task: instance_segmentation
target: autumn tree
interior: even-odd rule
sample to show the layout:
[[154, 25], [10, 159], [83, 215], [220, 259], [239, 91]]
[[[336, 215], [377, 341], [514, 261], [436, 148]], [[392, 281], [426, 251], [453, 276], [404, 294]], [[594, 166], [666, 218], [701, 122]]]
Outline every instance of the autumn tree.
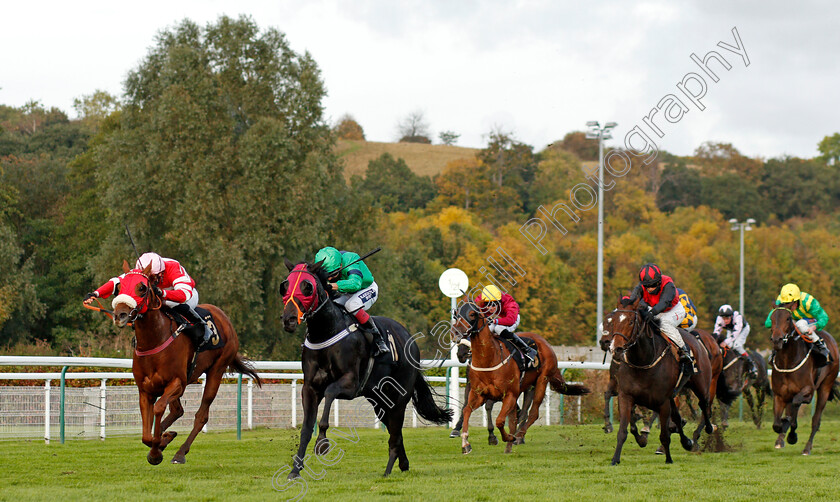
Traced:
[[349, 114], [344, 114], [339, 120], [334, 129], [335, 132], [338, 139], [349, 140], [364, 141], [365, 137], [363, 129], [353, 117]]

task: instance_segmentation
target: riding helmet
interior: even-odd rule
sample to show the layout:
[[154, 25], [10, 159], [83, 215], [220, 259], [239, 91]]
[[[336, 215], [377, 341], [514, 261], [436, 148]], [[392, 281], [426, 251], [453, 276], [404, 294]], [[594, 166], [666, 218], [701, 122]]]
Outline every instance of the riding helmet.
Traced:
[[491, 284], [485, 287], [482, 291], [481, 295], [481, 299], [486, 302], [496, 302], [501, 300], [502, 294], [501, 290], [496, 286]]
[[315, 257], [315, 263], [321, 262], [323, 259], [322, 268], [327, 274], [331, 274], [341, 267], [342, 257], [340, 251], [333, 247], [325, 247], [318, 251]]
[[642, 267], [639, 273], [639, 277], [640, 281], [644, 287], [658, 287], [661, 283], [661, 273], [660, 269], [656, 264], [648, 263]]
[[718, 315], [722, 317], [732, 317], [734, 312], [732, 307], [728, 304], [724, 304], [719, 308]]
[[159, 274], [165, 270], [165, 266], [162, 257], [156, 253], [152, 252], [147, 252], [139, 257], [135, 264], [135, 268], [142, 270], [146, 268], [151, 263], [151, 269], [150, 273], [153, 275]]
[[799, 288], [796, 284], [790, 283], [783, 286], [780, 293], [779, 298], [780, 303], [788, 303], [799, 300], [801, 296], [801, 292]]

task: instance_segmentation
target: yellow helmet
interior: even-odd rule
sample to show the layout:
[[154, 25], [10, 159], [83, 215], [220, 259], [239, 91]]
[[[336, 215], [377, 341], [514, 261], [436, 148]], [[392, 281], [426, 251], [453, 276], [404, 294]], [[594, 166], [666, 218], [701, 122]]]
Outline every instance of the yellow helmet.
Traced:
[[499, 288], [492, 284], [487, 286], [482, 290], [481, 297], [485, 302], [501, 301], [502, 293]]
[[801, 293], [799, 288], [796, 284], [790, 283], [783, 286], [779, 295], [779, 299], [780, 303], [787, 303], [799, 300], [801, 296]]

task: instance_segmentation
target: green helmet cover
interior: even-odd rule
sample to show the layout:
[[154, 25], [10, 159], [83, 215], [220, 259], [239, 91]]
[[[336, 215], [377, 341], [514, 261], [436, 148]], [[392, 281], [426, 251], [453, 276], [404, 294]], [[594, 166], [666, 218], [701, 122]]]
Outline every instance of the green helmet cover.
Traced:
[[326, 271], [329, 275], [341, 267], [342, 257], [340, 251], [333, 247], [325, 247], [318, 251], [315, 257], [315, 264], [323, 260], [322, 269]]

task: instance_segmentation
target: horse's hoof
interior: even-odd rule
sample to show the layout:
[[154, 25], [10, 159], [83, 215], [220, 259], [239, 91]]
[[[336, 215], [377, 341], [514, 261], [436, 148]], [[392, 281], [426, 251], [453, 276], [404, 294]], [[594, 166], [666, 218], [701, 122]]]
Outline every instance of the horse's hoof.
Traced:
[[792, 445], [797, 443], [798, 439], [798, 434], [792, 431], [788, 434], [787, 438], [787, 442]]
[[603, 428], [604, 432], [608, 434], [613, 432], [613, 426], [610, 424], [606, 424]]
[[670, 458], [666, 458], [666, 462], [664, 463], [669, 464], [673, 464], [673, 460]]
[[687, 451], [691, 451], [693, 447], [694, 443], [691, 439], [686, 437], [687, 438], [681, 438], [681, 444], [683, 448]]
[[513, 444], [516, 445], [520, 445], [525, 443], [524, 438], [518, 437], [514, 440]]
[[506, 445], [504, 452], [505, 453], [511, 453], [512, 451], [513, 442], [507, 442]]
[[150, 452], [147, 456], [147, 458], [148, 462], [152, 465], [157, 465], [161, 463], [163, 458], [162, 454], [158, 454], [158, 455], [153, 457]]
[[450, 434], [449, 437], [452, 438], [456, 438], [460, 437], [460, 431], [456, 430], [453, 429]]
[[171, 462], [173, 464], [185, 464], [186, 460], [185, 455], [179, 453], [174, 456]]
[[784, 445], [784, 441], [782, 438], [778, 438], [775, 444], [775, 448], [778, 449], [784, 448], [785, 444]]
[[315, 446], [314, 451], [316, 455], [321, 456], [325, 455], [329, 453], [331, 444], [328, 440], [324, 440], [317, 442]]
[[637, 444], [641, 447], [643, 448], [647, 446], [648, 442], [647, 435], [641, 435], [637, 440]]
[[495, 436], [489, 436], [488, 439], [488, 443], [489, 445], [494, 446], [498, 445], [498, 438]]
[[660, 445], [655, 452], [656, 455], [663, 455], [665, 454], [664, 447]]
[[647, 426], [646, 426], [641, 429], [641, 434], [648, 435], [650, 432], [650, 428]]
[[803, 451], [802, 454], [804, 456], [809, 456], [810, 454], [810, 452], [808, 451]]
[[462, 447], [462, 453], [465, 454], [465, 455], [470, 453], [472, 449], [470, 444], [466, 444], [468, 445]]
[[611, 463], [612, 466], [615, 466], [620, 464], [620, 460], [613, 460]]
[[299, 472], [291, 471], [293, 472], [290, 472], [287, 478], [289, 480], [294, 480], [300, 478], [301, 478], [301, 476]]

